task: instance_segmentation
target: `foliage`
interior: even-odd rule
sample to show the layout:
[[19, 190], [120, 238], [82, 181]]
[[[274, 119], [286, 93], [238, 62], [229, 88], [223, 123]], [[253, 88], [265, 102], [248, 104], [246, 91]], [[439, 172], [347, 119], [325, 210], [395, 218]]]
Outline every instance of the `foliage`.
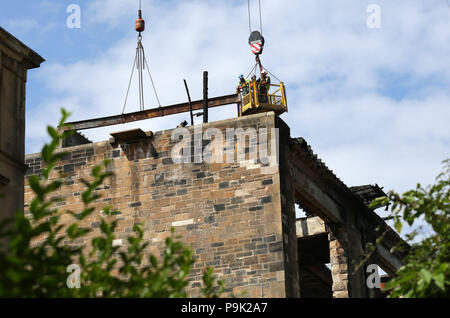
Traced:
[[[107, 160], [92, 169], [92, 181], [82, 180], [86, 188], [81, 195], [84, 206], [81, 212], [65, 211], [72, 215], [74, 220], [69, 226], [63, 226], [61, 220], [62, 213], [56, 205], [63, 199], [55, 195], [65, 182], [65, 177], [60, 171], [57, 180], [51, 181], [49, 177], [56, 165], [67, 153], [57, 151], [58, 144], [71, 134], [48, 126], [48, 132], [52, 141], [43, 147], [41, 154], [45, 167], [39, 176], [33, 175], [28, 178], [29, 184], [35, 195], [29, 206], [30, 217], [25, 216], [22, 212], [16, 213], [15, 218], [3, 221], [0, 225], [0, 242], [9, 244], [0, 248], [0, 297], [182, 297], [186, 297], [187, 278], [192, 268], [194, 260], [191, 250], [181, 242], [172, 229], [171, 234], [165, 241], [166, 248], [160, 260], [153, 255], [146, 256], [148, 243], [144, 241], [142, 225], [136, 224], [133, 229], [134, 233], [127, 240], [127, 247], [113, 246], [113, 242], [116, 238], [114, 232], [118, 224], [114, 216], [119, 213], [109, 206], [105, 207], [100, 215], [100, 234], [86, 243], [86, 236], [91, 230], [80, 226], [81, 222], [96, 211], [92, 205], [100, 196], [94, 191], [113, 173], [107, 170], [109, 164]], [[223, 282], [216, 279], [211, 268], [207, 268], [203, 276], [202, 297], [216, 297], [223, 293]], [[71, 264], [78, 264], [81, 268], [81, 288], [68, 288], [70, 274], [66, 268]], [[63, 126], [69, 114], [63, 110], [59, 128]], [[86, 244], [79, 244], [84, 239]]]
[[[400, 233], [405, 222], [410, 226], [418, 227], [404, 236], [410, 242], [412, 247], [404, 261], [404, 265], [397, 271], [396, 276], [391, 279], [386, 286], [390, 297], [450, 297], [450, 224], [449, 220], [450, 208], [450, 160], [443, 161], [443, 170], [436, 178], [436, 183], [423, 188], [419, 183], [415, 188], [400, 195], [393, 191], [389, 192], [387, 197], [378, 198], [373, 201], [371, 206], [391, 204], [390, 213], [393, 220], [395, 229]], [[413, 243], [419, 234], [426, 234], [419, 242]], [[419, 222], [426, 222], [425, 231], [424, 226], [416, 226]]]

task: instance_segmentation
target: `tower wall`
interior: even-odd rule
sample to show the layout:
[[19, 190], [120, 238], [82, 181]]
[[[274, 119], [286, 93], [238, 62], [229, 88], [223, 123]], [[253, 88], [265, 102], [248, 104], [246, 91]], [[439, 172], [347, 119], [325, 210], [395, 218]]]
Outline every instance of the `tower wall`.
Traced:
[[[189, 295], [198, 296], [202, 273], [206, 267], [212, 266], [221, 279], [225, 280], [228, 295], [255, 297], [287, 297], [296, 296], [294, 289], [285, 285], [286, 278], [290, 279], [290, 286], [298, 286], [298, 281], [291, 282], [296, 277], [288, 267], [287, 261], [295, 260], [296, 247], [289, 248], [295, 241], [295, 214], [292, 201], [289, 208], [285, 208], [287, 198], [282, 199], [280, 193], [280, 173], [275, 150], [270, 142], [276, 126], [276, 118], [273, 112], [195, 126], [185, 130], [192, 138], [190, 163], [174, 163], [170, 154], [180, 141], [172, 139], [173, 129], [154, 133], [151, 137], [123, 142], [115, 145], [108, 142], [100, 142], [61, 149], [68, 152], [64, 160], [58, 163], [57, 169], [67, 174], [67, 181], [58, 194], [64, 199], [59, 205], [62, 211], [82, 211], [81, 194], [84, 188], [82, 178], [90, 179], [91, 168], [106, 159], [112, 160], [109, 169], [114, 173], [97, 192], [102, 197], [95, 202], [96, 212], [87, 219], [83, 225], [94, 230], [76, 244], [85, 244], [95, 235], [100, 234], [98, 215], [106, 204], [121, 212], [112, 218], [119, 220], [116, 236], [126, 244], [126, 238], [132, 233], [134, 224], [141, 223], [144, 227], [144, 238], [150, 242], [148, 252], [159, 256], [164, 249], [164, 241], [173, 227], [184, 243], [190, 246], [194, 253], [196, 261], [190, 277]], [[204, 150], [208, 143], [197, 138], [211, 127], [223, 132], [224, 148], [231, 147], [234, 158], [233, 162], [207, 163], [205, 158], [199, 163], [191, 162], [200, 157], [193, 148], [201, 143]], [[246, 131], [256, 131], [259, 145], [256, 150], [251, 147], [255, 135], [245, 138], [245, 146], [239, 138], [226, 140], [227, 129], [242, 129]], [[31, 169], [26, 174], [39, 174], [42, 170], [40, 155], [30, 155], [26, 157]], [[267, 151], [272, 161], [248, 160], [259, 152]], [[30, 187], [25, 185], [25, 203], [29, 203], [32, 196]], [[241, 149], [246, 155], [246, 161], [237, 160], [237, 155]], [[73, 217], [65, 213], [62, 222], [70, 222]], [[292, 227], [288, 225], [288, 220], [294, 220]], [[56, 171], [51, 178], [58, 177]], [[268, 132], [264, 138], [264, 128]]]

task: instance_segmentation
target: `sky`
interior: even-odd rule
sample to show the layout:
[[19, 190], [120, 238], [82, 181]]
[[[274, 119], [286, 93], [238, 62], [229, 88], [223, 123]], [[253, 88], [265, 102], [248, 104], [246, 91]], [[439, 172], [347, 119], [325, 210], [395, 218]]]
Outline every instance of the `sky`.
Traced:
[[[263, 65], [286, 84], [289, 111], [280, 117], [291, 127], [291, 136], [305, 138], [315, 152], [346, 185], [378, 184], [386, 190], [394, 189], [400, 192], [413, 188], [417, 182], [430, 185], [441, 168], [441, 162], [450, 156], [450, 4], [449, 0], [344, 0], [338, 1], [306, 0], [262, 0], [262, 26], [266, 44], [261, 58]], [[0, 25], [46, 59], [39, 69], [31, 70], [28, 75], [26, 109], [26, 154], [38, 152], [47, 139], [45, 125], [56, 125], [63, 107], [72, 113], [70, 121], [121, 114], [135, 53], [137, 33], [133, 29], [139, 0], [18, 0], [12, 1], [0, 0]], [[202, 99], [202, 71], [209, 71], [210, 97], [234, 93], [239, 74], [248, 74], [254, 65], [254, 58], [247, 43], [249, 33], [247, 0], [207, 0], [163, 1], [143, 0], [143, 12], [147, 27], [143, 35], [143, 43], [161, 103], [167, 105], [186, 101], [183, 79], [187, 80], [193, 99]], [[108, 140], [110, 132], [138, 127], [153, 131], [173, 128], [190, 116], [186, 113], [123, 125], [82, 131], [92, 141]], [[236, 117], [236, 107], [231, 105], [212, 109], [209, 115], [211, 121]], [[81, 10], [81, 28], [68, 28], [69, 4], [77, 4]], [[125, 112], [138, 111], [137, 84], [134, 80]], [[149, 81], [145, 76], [145, 99], [146, 109], [158, 106]], [[257, 0], [250, 0], [252, 29], [259, 29]]]

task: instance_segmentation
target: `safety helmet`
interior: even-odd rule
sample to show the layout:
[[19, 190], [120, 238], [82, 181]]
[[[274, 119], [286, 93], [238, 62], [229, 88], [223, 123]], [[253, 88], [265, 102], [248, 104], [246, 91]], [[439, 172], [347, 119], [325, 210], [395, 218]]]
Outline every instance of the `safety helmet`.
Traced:
[[242, 74], [240, 74], [238, 78], [240, 79], [245, 77], [244, 76], [243, 74]]

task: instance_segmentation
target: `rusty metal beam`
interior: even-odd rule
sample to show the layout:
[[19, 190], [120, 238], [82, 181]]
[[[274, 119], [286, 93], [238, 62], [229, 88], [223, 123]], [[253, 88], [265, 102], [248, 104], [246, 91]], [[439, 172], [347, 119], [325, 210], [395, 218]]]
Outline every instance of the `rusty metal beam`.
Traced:
[[[153, 118], [166, 116], [190, 111], [189, 102], [183, 103], [140, 111], [136, 112], [118, 115], [92, 119], [67, 123], [64, 130], [79, 130], [102, 127], [107, 126], [131, 122]], [[226, 105], [237, 103], [239, 101], [237, 93], [208, 99], [208, 108], [216, 107]], [[203, 99], [191, 102], [192, 110], [199, 110], [203, 108]]]

